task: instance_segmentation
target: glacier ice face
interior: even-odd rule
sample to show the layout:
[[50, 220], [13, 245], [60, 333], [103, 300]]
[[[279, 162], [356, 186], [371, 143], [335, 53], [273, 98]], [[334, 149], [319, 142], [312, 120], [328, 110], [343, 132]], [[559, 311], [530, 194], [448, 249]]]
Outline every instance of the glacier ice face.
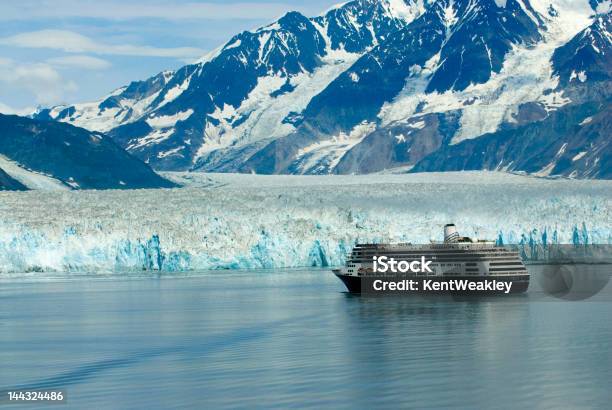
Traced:
[[168, 174], [176, 181], [189, 183], [191, 187], [167, 190], [0, 193], [0, 274], [55, 271], [62, 272], [184, 271], [195, 270], [340, 266], [356, 242], [404, 241], [422, 243], [441, 238], [443, 224], [454, 221], [462, 234], [496, 240], [503, 243], [612, 243], [611, 214], [612, 182], [538, 179], [533, 177], [485, 172], [462, 173], [318, 177], [188, 174]]

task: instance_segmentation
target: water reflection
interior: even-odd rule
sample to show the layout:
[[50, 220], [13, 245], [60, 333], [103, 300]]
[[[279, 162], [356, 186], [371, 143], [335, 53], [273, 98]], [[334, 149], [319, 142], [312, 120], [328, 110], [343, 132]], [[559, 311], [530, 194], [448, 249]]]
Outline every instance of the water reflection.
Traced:
[[297, 406], [345, 408], [449, 407], [494, 408], [525, 406], [594, 407], [606, 405], [611, 398], [607, 380], [612, 379], [612, 330], [608, 319], [612, 311], [611, 303], [538, 302], [530, 294], [463, 300], [440, 297], [360, 297], [343, 293], [342, 284], [326, 271], [280, 271], [264, 273], [220, 273], [193, 278], [118, 280], [84, 280], [43, 283], [8, 283], [0, 289], [0, 388], [68, 388], [69, 408], [281, 407]]

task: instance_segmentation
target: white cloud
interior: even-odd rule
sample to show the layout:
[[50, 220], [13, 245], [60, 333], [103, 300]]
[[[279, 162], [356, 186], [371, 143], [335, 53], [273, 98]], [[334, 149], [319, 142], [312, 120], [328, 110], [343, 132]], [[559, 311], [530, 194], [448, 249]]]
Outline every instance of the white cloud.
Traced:
[[91, 70], [104, 70], [111, 67], [111, 63], [105, 60], [95, 57], [83, 55], [69, 55], [46, 60], [46, 63], [59, 68], [77, 68]]
[[0, 82], [3, 82], [12, 87], [25, 89], [35, 96], [36, 103], [44, 105], [52, 105], [61, 102], [67, 94], [77, 91], [78, 87], [73, 81], [65, 80], [53, 67], [46, 63], [26, 64], [19, 64], [11, 60], [3, 59], [0, 63]]
[[0, 113], [4, 114], [15, 115], [26, 116], [34, 112], [35, 111], [35, 107], [27, 107], [19, 109], [14, 108], [7, 105], [1, 102], [0, 103]]
[[90, 38], [74, 32], [65, 30], [42, 30], [38, 31], [27, 32], [0, 39], [0, 44], [10, 46], [26, 48], [43, 48], [59, 50], [72, 53], [89, 53], [107, 55], [118, 55], [141, 56], [161, 57], [180, 58], [193, 58], [203, 55], [204, 51], [200, 49], [189, 47], [167, 48], [162, 48], [147, 46], [140, 46], [125, 44], [114, 45], [97, 42]]
[[7, 114], [14, 114], [15, 110], [13, 108], [6, 105], [1, 102], [0, 103], [0, 113]]
[[15, 109], [12, 108], [7, 105], [0, 102], [0, 113], [5, 114], [15, 114]]
[[280, 15], [290, 9], [290, 5], [277, 2], [238, 3], [212, 3], [202, 2], [176, 3], [158, 0], [154, 1], [134, 1], [128, 2], [121, 0], [22, 0], [18, 2], [3, 2], [0, 6], [0, 20], [28, 20], [40, 18], [57, 18], [80, 17], [96, 18], [112, 20], [125, 20], [147, 18], [157, 18], [167, 20], [174, 20], [197, 19], [222, 20], [239, 19], [246, 20], [271, 18]]

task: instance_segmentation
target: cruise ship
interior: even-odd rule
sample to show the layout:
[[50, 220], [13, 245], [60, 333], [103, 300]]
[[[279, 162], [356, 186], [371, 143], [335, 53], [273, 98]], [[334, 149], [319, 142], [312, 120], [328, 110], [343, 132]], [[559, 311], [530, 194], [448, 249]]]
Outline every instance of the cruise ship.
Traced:
[[[359, 244], [354, 247], [343, 268], [333, 270], [334, 274], [343, 282], [350, 293], [393, 293], [476, 294], [499, 294], [522, 293], [528, 290], [530, 276], [517, 251], [503, 246], [498, 246], [495, 242], [479, 240], [460, 236], [454, 224], [449, 224], [444, 227], [444, 242], [431, 242], [427, 245], [399, 244]], [[392, 266], [389, 261], [394, 261]]]

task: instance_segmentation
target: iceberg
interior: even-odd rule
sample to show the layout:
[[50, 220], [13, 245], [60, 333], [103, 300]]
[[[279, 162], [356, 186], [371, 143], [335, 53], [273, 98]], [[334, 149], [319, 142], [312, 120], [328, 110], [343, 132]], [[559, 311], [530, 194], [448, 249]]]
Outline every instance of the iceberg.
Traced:
[[450, 222], [457, 224], [462, 234], [505, 244], [612, 244], [611, 213], [612, 181], [583, 181], [567, 179], [549, 179], [493, 172], [449, 173], [352, 176], [274, 176], [180, 173], [164, 175], [187, 186], [176, 189], [117, 191], [0, 192], [0, 275], [29, 272], [66, 272], [109, 273], [142, 271], [149, 272], [181, 272], [199, 270], [322, 267], [342, 265], [356, 242], [402, 242], [423, 243], [439, 239], [444, 225]]

